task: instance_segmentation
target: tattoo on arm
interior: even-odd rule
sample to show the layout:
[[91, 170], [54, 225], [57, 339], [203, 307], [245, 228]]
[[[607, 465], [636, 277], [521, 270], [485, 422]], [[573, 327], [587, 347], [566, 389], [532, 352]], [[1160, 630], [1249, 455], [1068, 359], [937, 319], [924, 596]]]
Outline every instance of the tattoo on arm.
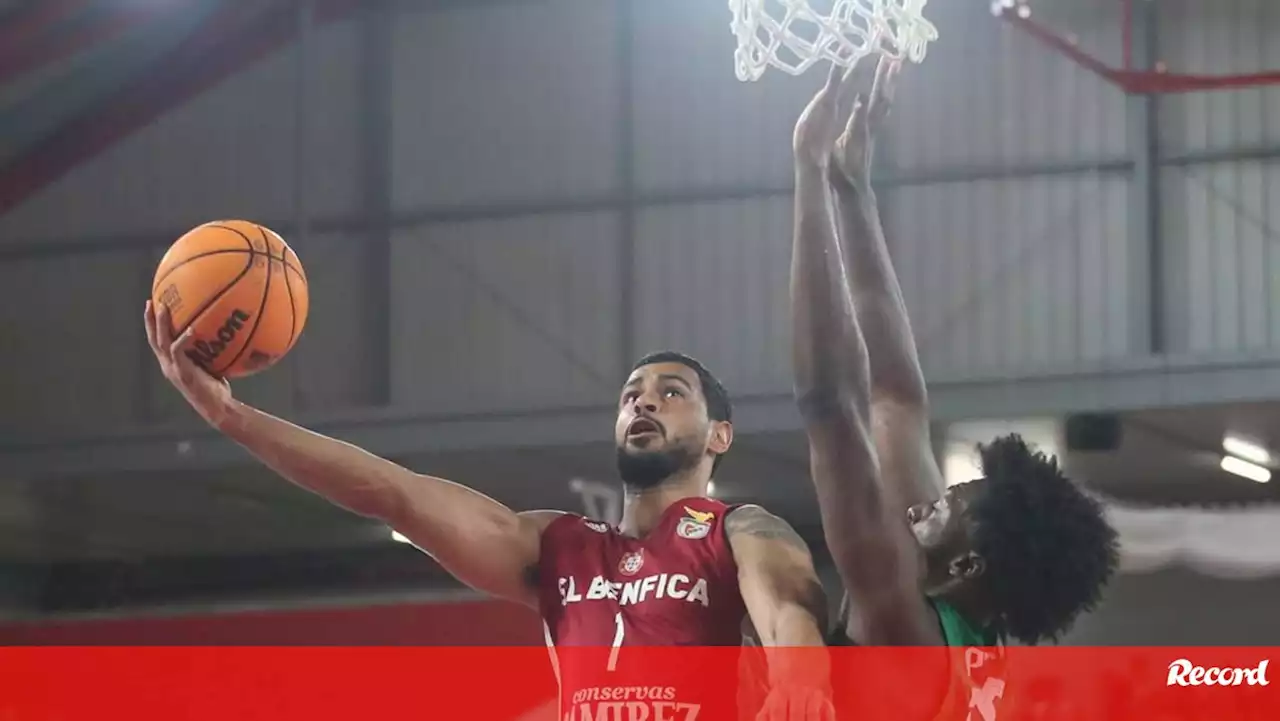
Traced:
[[[729, 537], [764, 542], [769, 545], [756, 548], [769, 548], [768, 556], [783, 563], [779, 566], [764, 560], [774, 576], [767, 582], [778, 596], [777, 600], [797, 605], [813, 618], [820, 634], [826, 635], [828, 619], [826, 595], [812, 565], [810, 549], [801, 536], [784, 520], [760, 507], [754, 506], [743, 506], [730, 513], [726, 519], [726, 532]], [[764, 632], [755, 627], [757, 645], [767, 646], [775, 644], [774, 628]]]
[[730, 537], [739, 534], [749, 535], [764, 540], [778, 540], [808, 553], [808, 547], [802, 538], [786, 521], [758, 506], [742, 506], [729, 514], [726, 521], [726, 530]]

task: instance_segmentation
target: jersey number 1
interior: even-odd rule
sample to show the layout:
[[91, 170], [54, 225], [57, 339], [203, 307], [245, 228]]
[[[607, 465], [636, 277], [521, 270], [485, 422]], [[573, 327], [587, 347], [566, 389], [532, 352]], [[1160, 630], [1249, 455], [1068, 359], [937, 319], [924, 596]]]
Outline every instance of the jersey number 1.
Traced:
[[607, 670], [612, 671], [616, 670], [618, 656], [625, 637], [625, 627], [623, 615], [620, 611], [615, 617], [615, 634], [607, 665]]

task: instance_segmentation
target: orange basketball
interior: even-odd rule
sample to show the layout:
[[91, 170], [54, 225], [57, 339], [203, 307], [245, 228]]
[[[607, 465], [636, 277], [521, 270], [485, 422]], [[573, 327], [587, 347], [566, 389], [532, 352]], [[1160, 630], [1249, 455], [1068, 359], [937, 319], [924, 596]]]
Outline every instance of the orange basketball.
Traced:
[[247, 221], [231, 220], [206, 223], [186, 233], [169, 248], [156, 271], [152, 292], [153, 303], [169, 307], [175, 339], [189, 328], [193, 328], [193, 342], [188, 346], [187, 355], [215, 376], [233, 378], [249, 376], [273, 365], [294, 346], [305, 325], [309, 307], [307, 280], [298, 258], [279, 235], [262, 226]]

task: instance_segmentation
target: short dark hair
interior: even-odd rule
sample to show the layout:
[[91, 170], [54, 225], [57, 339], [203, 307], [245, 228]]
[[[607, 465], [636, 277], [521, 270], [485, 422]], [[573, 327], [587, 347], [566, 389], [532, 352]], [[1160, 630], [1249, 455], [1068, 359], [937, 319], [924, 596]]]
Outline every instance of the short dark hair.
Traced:
[[[716, 421], [732, 422], [732, 405], [728, 392], [718, 378], [696, 359], [686, 354], [670, 350], [648, 353], [633, 364], [632, 371], [644, 366], [660, 363], [677, 363], [692, 369], [698, 376], [705, 402], [709, 419]], [[723, 454], [714, 460], [712, 472], [714, 473], [723, 459]]]
[[1102, 503], [1085, 493], [1061, 472], [1057, 460], [1033, 449], [1016, 433], [978, 447], [984, 479], [983, 487], [970, 506], [974, 523], [974, 549], [986, 562], [985, 583], [998, 616], [1001, 631], [1030, 645], [1044, 640], [1057, 641], [1082, 612], [1093, 610], [1101, 600], [1102, 590], [1118, 566], [1119, 555], [1118, 535], [1106, 520]]

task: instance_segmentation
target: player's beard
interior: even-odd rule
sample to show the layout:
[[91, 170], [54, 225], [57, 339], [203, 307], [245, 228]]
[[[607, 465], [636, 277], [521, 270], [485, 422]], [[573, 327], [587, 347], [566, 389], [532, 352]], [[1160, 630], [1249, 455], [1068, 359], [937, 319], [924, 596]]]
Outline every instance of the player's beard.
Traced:
[[627, 488], [637, 490], [647, 490], [659, 486], [666, 480], [679, 472], [695, 466], [699, 460], [697, 454], [686, 448], [678, 446], [656, 451], [634, 450], [621, 446], [617, 448], [616, 460], [619, 476]]

